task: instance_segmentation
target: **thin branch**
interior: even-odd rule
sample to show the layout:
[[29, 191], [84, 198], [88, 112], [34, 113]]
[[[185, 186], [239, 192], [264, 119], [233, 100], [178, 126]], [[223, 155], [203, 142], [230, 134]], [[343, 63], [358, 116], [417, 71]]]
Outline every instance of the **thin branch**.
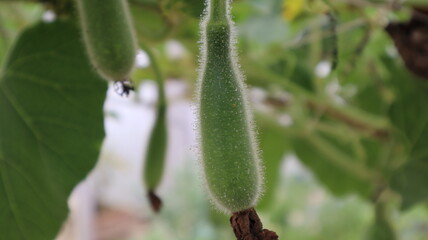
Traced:
[[153, 52], [149, 46], [143, 42], [140, 41], [140, 45], [142, 48], [147, 54], [149, 58], [151, 66], [155, 76], [155, 80], [157, 81], [158, 86], [158, 90], [159, 104], [161, 105], [165, 105], [166, 103], [166, 99], [164, 85], [165, 80], [156, 58]]
[[[338, 35], [355, 29], [365, 25], [369, 23], [369, 20], [368, 20], [364, 18], [360, 18], [355, 20], [354, 20], [337, 26], [336, 33]], [[284, 46], [286, 48], [294, 48], [298, 47], [303, 46], [310, 43], [313, 39], [318, 39], [313, 37], [319, 35], [319, 33], [309, 33], [305, 38], [298, 41], [293, 41], [285, 43]], [[322, 32], [320, 37], [321, 39], [325, 38], [330, 37], [332, 33], [330, 31], [328, 32]]]
[[[347, 125], [351, 128], [359, 132], [366, 132], [369, 136], [379, 140], [386, 140], [389, 138], [390, 132], [389, 126], [385, 123], [384, 119], [373, 115], [361, 116], [357, 114], [351, 114], [348, 112], [361, 112], [361, 111], [350, 106], [346, 106], [347, 111], [335, 106], [327, 101], [315, 96], [301, 87], [287, 79], [284, 79], [276, 74], [269, 71], [249, 61], [246, 64], [249, 73], [250, 72], [257, 74], [256, 78], [263, 81], [261, 82], [250, 82], [254, 85], [266, 86], [267, 80], [271, 84], [276, 84], [293, 93], [300, 97], [305, 104], [307, 108], [325, 114], [333, 119], [343, 123]], [[377, 122], [381, 122], [382, 124], [373, 123], [373, 119]]]
[[372, 170], [366, 167], [363, 163], [355, 161], [339, 150], [329, 142], [320, 137], [316, 134], [313, 134], [313, 131], [319, 131], [316, 128], [312, 131], [302, 136], [302, 131], [298, 131], [291, 128], [285, 128], [278, 123], [274, 118], [265, 114], [257, 114], [257, 121], [267, 123], [275, 127], [275, 130], [284, 132], [285, 135], [293, 137], [303, 137], [314, 146], [317, 150], [329, 157], [325, 158], [332, 164], [342, 169], [353, 176], [363, 181], [373, 183], [377, 183], [382, 181], [382, 177], [380, 173]]
[[329, 156], [326, 159], [335, 165], [363, 181], [372, 182], [376, 182], [380, 179], [378, 173], [371, 170], [364, 165], [356, 162], [351, 159], [336, 148], [328, 142], [318, 136], [314, 134], [309, 135], [311, 136], [307, 136], [307, 140], [321, 152], [327, 156]]
[[354, 117], [352, 117], [337, 109], [327, 105], [321, 104], [318, 101], [308, 100], [306, 103], [308, 108], [315, 111], [320, 112], [336, 120], [341, 122], [358, 131], [362, 131], [367, 133], [371, 136], [377, 139], [382, 141], [387, 140], [390, 136], [389, 129], [385, 128], [377, 127], [370, 124]]
[[337, 22], [337, 18], [336, 16], [337, 14], [332, 10], [327, 13], [328, 20], [329, 18], [329, 33], [331, 37], [332, 47], [331, 52], [332, 50], [332, 65], [331, 70], [333, 71], [337, 68], [339, 60], [338, 56], [339, 52], [338, 43]]

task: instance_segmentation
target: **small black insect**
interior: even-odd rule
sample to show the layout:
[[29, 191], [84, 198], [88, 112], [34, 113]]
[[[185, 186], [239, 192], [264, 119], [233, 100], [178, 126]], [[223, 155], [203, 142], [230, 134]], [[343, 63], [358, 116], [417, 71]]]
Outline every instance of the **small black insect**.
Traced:
[[115, 92], [121, 96], [125, 96], [127, 97], [130, 93], [130, 92], [135, 90], [135, 88], [133, 84], [132, 80], [126, 80], [122, 81], [115, 81], [113, 85], [115, 90]]

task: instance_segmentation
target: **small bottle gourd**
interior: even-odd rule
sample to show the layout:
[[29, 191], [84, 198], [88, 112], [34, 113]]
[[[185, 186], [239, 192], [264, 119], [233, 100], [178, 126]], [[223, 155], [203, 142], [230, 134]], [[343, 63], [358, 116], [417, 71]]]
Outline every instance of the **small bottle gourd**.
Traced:
[[104, 78], [108, 80], [124, 82], [129, 80], [129, 76], [134, 65], [137, 48], [136, 42], [133, 30], [133, 26], [130, 18], [129, 9], [126, 0], [76, 0], [78, 13], [80, 20], [81, 29], [85, 46], [91, 62], [98, 73]]
[[205, 16], [201, 22], [202, 39], [200, 67], [198, 83], [198, 125], [202, 171], [207, 188], [212, 201], [221, 210], [228, 213], [234, 213], [254, 207], [262, 191], [262, 174], [254, 130], [252, 124], [252, 116], [250, 112], [245, 91], [244, 77], [239, 68], [235, 51], [235, 33], [233, 23], [230, 16], [230, 0], [210, 0], [207, 5]]
[[164, 87], [164, 78], [160, 70], [154, 55], [150, 49], [150, 48], [143, 45], [145, 50], [149, 57], [152, 67], [154, 71], [158, 86], [158, 97], [157, 112], [153, 129], [150, 135], [148, 146], [146, 151], [145, 160], [143, 167], [143, 181], [147, 190], [147, 196], [151, 204], [152, 208], [155, 212], [159, 212], [162, 205], [161, 199], [156, 195], [155, 191], [162, 179], [164, 168], [164, 163], [166, 159], [167, 143], [167, 104]]
[[160, 105], [157, 110], [157, 115], [155, 120], [155, 124], [151, 133], [147, 150], [144, 167], [144, 181], [145, 185], [148, 190], [148, 197], [154, 211], [157, 212], [160, 210], [162, 203], [159, 197], [154, 193], [159, 184], [162, 178], [166, 154], [167, 142], [167, 134], [166, 111], [166, 105]]

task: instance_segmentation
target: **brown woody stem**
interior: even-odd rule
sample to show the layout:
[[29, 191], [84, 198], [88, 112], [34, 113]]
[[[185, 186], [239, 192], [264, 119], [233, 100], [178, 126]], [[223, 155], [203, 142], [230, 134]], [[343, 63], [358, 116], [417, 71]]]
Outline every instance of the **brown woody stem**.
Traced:
[[278, 235], [274, 232], [263, 228], [263, 226], [254, 208], [249, 209], [238, 212], [233, 213], [230, 219], [230, 222], [234, 232], [237, 240], [278, 240]]
[[148, 198], [150, 202], [152, 209], [157, 213], [159, 212], [162, 206], [162, 200], [155, 194], [153, 190], [149, 190], [148, 193]]

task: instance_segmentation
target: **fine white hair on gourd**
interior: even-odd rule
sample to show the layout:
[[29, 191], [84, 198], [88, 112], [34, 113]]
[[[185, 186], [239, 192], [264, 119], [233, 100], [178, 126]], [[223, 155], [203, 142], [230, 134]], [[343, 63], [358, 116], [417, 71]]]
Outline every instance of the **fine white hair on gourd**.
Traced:
[[135, 62], [135, 57], [138, 51], [136, 38], [127, 0], [75, 0], [84, 44], [90, 61], [96, 72], [106, 80], [117, 81], [128, 81]]
[[[227, 46], [229, 54], [230, 60], [236, 81], [238, 85], [238, 90], [242, 97], [243, 102], [238, 104], [242, 105], [245, 112], [245, 117], [248, 128], [248, 133], [251, 152], [253, 159], [247, 159], [255, 161], [256, 175], [251, 177], [255, 178], [256, 185], [254, 186], [255, 190], [253, 196], [247, 196], [251, 198], [251, 202], [246, 208], [254, 207], [263, 193], [263, 185], [264, 179], [263, 175], [264, 170], [261, 163], [260, 152], [257, 139], [257, 134], [247, 95], [247, 87], [245, 83], [245, 79], [238, 61], [238, 57], [236, 49], [237, 37], [237, 33], [236, 28], [231, 16], [231, 0], [224, 0], [226, 4], [226, 22], [230, 29], [229, 35], [230, 39]], [[196, 99], [199, 104], [201, 100], [203, 78], [207, 67], [208, 49], [207, 29], [211, 15], [211, 0], [205, 0], [205, 9], [201, 17], [200, 26], [200, 49]], [[230, 213], [237, 210], [224, 205], [216, 194], [211, 191], [205, 171], [210, 171], [210, 169], [204, 169], [204, 154], [202, 144], [201, 113], [201, 109], [197, 107], [195, 111], [197, 118], [195, 129], [197, 130], [197, 138], [199, 145], [197, 148], [199, 161], [199, 171], [207, 192], [210, 197], [211, 202], [221, 211], [225, 213]], [[246, 209], [237, 209], [241, 211]], [[231, 189], [223, 189], [227, 191]]]

